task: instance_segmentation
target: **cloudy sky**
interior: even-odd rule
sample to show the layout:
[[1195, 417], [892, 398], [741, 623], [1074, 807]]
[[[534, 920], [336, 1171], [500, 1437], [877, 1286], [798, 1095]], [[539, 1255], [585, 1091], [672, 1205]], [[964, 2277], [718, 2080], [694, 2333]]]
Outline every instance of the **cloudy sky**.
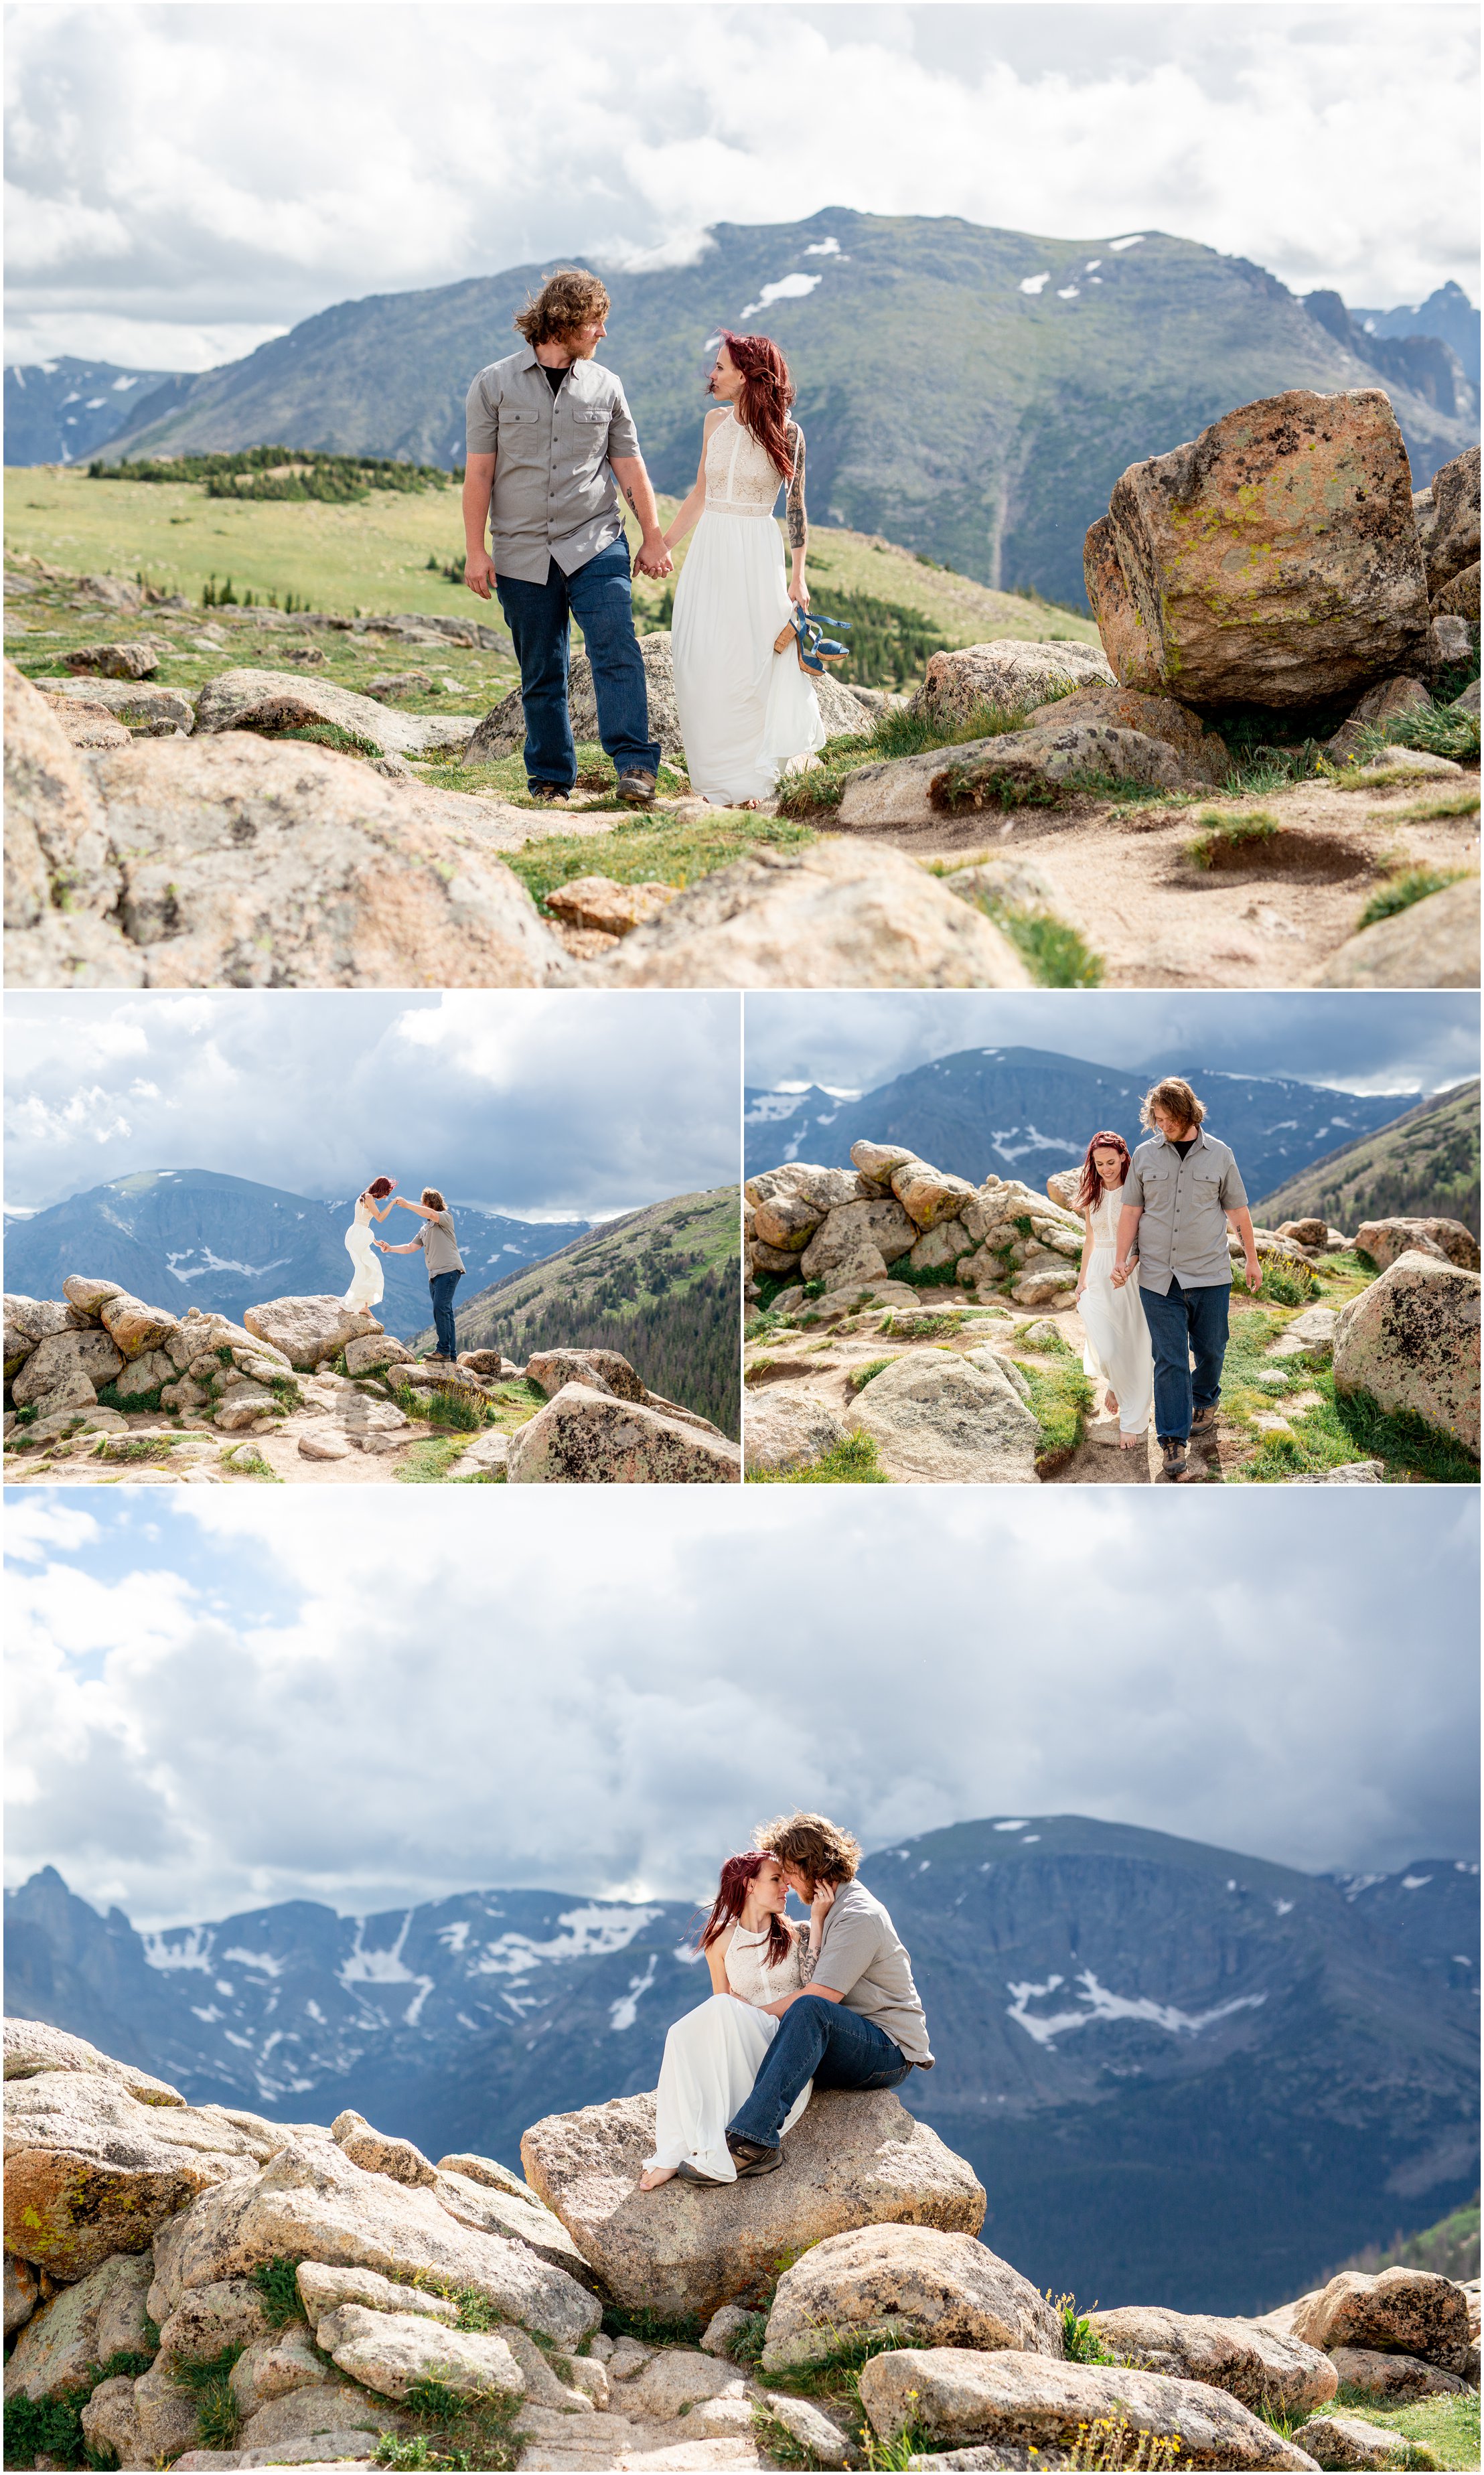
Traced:
[[50, 1861], [86, 1899], [158, 1924], [303, 1896], [356, 1913], [502, 1882], [619, 1896], [692, 1897], [759, 1817], [791, 1802], [833, 1812], [872, 1846], [961, 1818], [1069, 1811], [1152, 1827], [1312, 1870], [1395, 1870], [1422, 1855], [1472, 1857], [1477, 1848], [1476, 1504], [1452, 1490], [1140, 1496], [1031, 1494], [818, 1491], [587, 1494], [579, 1546], [561, 1495], [351, 1490], [171, 1498], [28, 1491], [12, 1499], [8, 1654], [12, 1663], [8, 1882]]
[[35, 1209], [139, 1169], [205, 1167], [324, 1200], [351, 1194], [376, 1170], [413, 1180], [435, 1159], [438, 1184], [460, 1202], [526, 1217], [598, 1218], [684, 1191], [719, 1186], [738, 1176], [739, 1004], [731, 994], [462, 992], [429, 994], [237, 992], [10, 995], [5, 1002], [8, 1206]]
[[332, 303], [574, 254], [631, 264], [678, 263], [696, 254], [708, 222], [795, 220], [835, 204], [882, 213], [952, 214], [1045, 235], [1091, 238], [1151, 226], [1258, 260], [1298, 290], [1333, 284], [1356, 306], [1416, 302], [1449, 277], [1476, 292], [1477, 14], [1472, 6], [1232, 0], [1230, 5], [794, 6], [781, 0], [634, 6], [334, 5], [66, 5], [64, 0], [22, 0], [9, 13], [8, 361], [70, 353], [142, 366], [203, 368], [239, 354]]
[[1365, 1092], [1435, 1090], [1479, 1072], [1479, 1017], [1476, 998], [1452, 994], [1039, 992], [1029, 996], [970, 992], [762, 993], [746, 1000], [745, 1065], [747, 1084], [763, 1088], [816, 1083], [828, 1090], [868, 1090], [930, 1060], [975, 1046], [1021, 1045], [1125, 1068], [1276, 1075]]

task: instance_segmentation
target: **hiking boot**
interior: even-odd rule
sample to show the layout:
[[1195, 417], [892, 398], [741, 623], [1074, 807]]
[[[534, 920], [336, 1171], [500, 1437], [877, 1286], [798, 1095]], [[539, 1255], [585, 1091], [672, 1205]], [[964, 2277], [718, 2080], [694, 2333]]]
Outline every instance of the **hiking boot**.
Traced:
[[781, 2168], [783, 2161], [780, 2146], [767, 2146], [728, 2133], [728, 2148], [736, 2165], [737, 2180], [768, 2173]]
[[652, 773], [638, 769], [619, 773], [617, 780], [618, 795], [631, 804], [644, 806], [653, 803], [656, 789], [656, 777]]
[[542, 802], [556, 802], [565, 801], [569, 796], [569, 788], [545, 781], [528, 783], [528, 795], [532, 799]]
[[1186, 1443], [1182, 1438], [1160, 1438], [1160, 1445], [1162, 1459], [1161, 1480], [1166, 1483], [1185, 1483], [1190, 1475]]
[[722, 2178], [711, 2177], [690, 2164], [689, 2160], [682, 2160], [676, 2169], [675, 2179], [693, 2185], [705, 2188], [729, 2188]]
[[1197, 1406], [1194, 1413], [1192, 1427], [1192, 1440], [1202, 1437], [1214, 1439], [1217, 1432], [1219, 1412], [1217, 1404]]

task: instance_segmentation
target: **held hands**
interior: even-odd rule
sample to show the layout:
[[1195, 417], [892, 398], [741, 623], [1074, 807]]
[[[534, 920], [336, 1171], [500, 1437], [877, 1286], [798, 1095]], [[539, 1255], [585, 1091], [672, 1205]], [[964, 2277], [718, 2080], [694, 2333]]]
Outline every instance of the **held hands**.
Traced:
[[663, 537], [657, 534], [646, 535], [634, 556], [633, 565], [637, 573], [655, 578], [662, 578], [672, 573], [674, 563]]
[[1131, 1261], [1121, 1263], [1116, 1262], [1110, 1276], [1112, 1284], [1117, 1289], [1125, 1286], [1134, 1268]]
[[491, 587], [495, 578], [494, 561], [486, 550], [467, 552], [463, 578], [466, 588], [487, 601], [491, 597]]

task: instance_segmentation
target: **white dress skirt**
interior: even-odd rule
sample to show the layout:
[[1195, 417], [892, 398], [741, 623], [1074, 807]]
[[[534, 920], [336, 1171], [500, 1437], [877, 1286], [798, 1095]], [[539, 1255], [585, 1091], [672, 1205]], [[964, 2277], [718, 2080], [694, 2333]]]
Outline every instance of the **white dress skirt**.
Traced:
[[[738, 1924], [727, 1952], [727, 1976], [735, 1994], [714, 1995], [673, 2025], [667, 2034], [657, 2091], [655, 2148], [645, 2169], [675, 2169], [684, 2161], [718, 2181], [735, 2180], [735, 2166], [726, 2144], [726, 2129], [750, 2094], [779, 2022], [756, 2006], [800, 1989], [805, 1980], [808, 1956], [805, 1935], [796, 1936], [791, 1955], [776, 1968], [766, 1966], [767, 1933], [746, 1934]], [[813, 2082], [801, 2091], [780, 2128], [786, 2135], [806, 2109]]]
[[692, 790], [719, 806], [770, 797], [786, 769], [824, 747], [828, 735], [811, 680], [801, 669], [792, 643], [783, 654], [774, 652], [775, 640], [791, 616], [781, 544], [772, 513], [781, 480], [769, 456], [734, 413], [716, 425], [705, 446], [705, 502], [676, 586], [672, 624], [672, 651], [677, 707]]
[[358, 1200], [353, 1224], [345, 1231], [344, 1242], [354, 1266], [352, 1281], [341, 1302], [349, 1310], [367, 1311], [382, 1301], [384, 1284], [381, 1258], [373, 1247], [370, 1213]]
[[1148, 1325], [1141, 1306], [1136, 1268], [1122, 1289], [1113, 1286], [1111, 1274], [1116, 1256], [1117, 1226], [1122, 1207], [1122, 1188], [1103, 1191], [1093, 1217], [1093, 1246], [1079, 1310], [1085, 1337], [1082, 1368], [1091, 1382], [1113, 1390], [1118, 1400], [1121, 1433], [1135, 1436], [1147, 1431], [1153, 1402], [1153, 1357]]

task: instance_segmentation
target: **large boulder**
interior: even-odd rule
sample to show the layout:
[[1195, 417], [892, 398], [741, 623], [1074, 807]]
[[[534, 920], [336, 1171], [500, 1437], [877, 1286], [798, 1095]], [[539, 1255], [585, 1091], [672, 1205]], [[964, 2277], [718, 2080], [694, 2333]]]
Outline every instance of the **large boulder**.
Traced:
[[[194, 725], [193, 703], [178, 690], [145, 684], [136, 680], [92, 677], [47, 681], [47, 697], [66, 730], [70, 712], [100, 708], [129, 731], [160, 736], [190, 733]], [[99, 744], [117, 745], [119, 741], [106, 741]]]
[[893, 2223], [854, 2229], [816, 2243], [781, 2277], [770, 2311], [761, 2363], [765, 2373], [805, 2366], [860, 2339], [887, 2337], [900, 2345], [952, 2345], [1061, 2356], [1062, 2339], [1059, 2316], [1027, 2280], [971, 2235]]
[[1036, 707], [1024, 718], [1026, 730], [1095, 723], [1166, 744], [1174, 750], [1189, 778], [1217, 788], [1225, 785], [1233, 762], [1224, 740], [1174, 698], [1152, 696], [1101, 677], [1088, 682], [1064, 698]]
[[1365, 2393], [1374, 2404], [1391, 2407], [1411, 2403], [1423, 2396], [1465, 2393], [1471, 2384], [1464, 2376], [1404, 2353], [1384, 2351], [1376, 2347], [1342, 2346], [1334, 2347], [1326, 2357], [1341, 2386]]
[[221, 2110], [139, 2102], [114, 2077], [84, 2072], [52, 2070], [5, 2086], [5, 2241], [8, 2248], [61, 2281], [76, 2281], [115, 2254], [142, 2252], [160, 2226], [200, 2193], [271, 2153], [272, 2141], [243, 2130]]
[[212, 2361], [229, 2347], [246, 2347], [270, 2334], [270, 2324], [260, 2289], [252, 2280], [227, 2278], [187, 2291], [161, 2326], [159, 2363], [162, 2369], [173, 2362]]
[[1463, 1223], [1445, 1217], [1426, 1216], [1414, 1218], [1393, 1217], [1363, 1222], [1357, 1229], [1352, 1244], [1382, 1271], [1409, 1249], [1424, 1253], [1434, 1252], [1463, 1269], [1475, 1272], [1480, 1270], [1480, 1250], [1478, 1242]]
[[18, 1293], [7, 1293], [4, 1299], [4, 1377], [8, 1384], [42, 1339], [78, 1329], [63, 1301], [38, 1301]]
[[118, 897], [122, 875], [97, 793], [82, 756], [73, 748], [44, 698], [7, 661], [4, 668], [5, 916], [8, 977], [14, 986], [138, 986], [144, 978], [142, 963], [103, 921]]
[[31, 2079], [45, 2073], [60, 2072], [111, 2079], [142, 2104], [168, 2107], [186, 2107], [186, 2100], [172, 2085], [133, 2065], [109, 2056], [85, 2040], [49, 2023], [10, 2017], [3, 2022], [3, 2074], [5, 2081]]
[[847, 828], [927, 826], [941, 823], [942, 815], [1025, 805], [1052, 805], [1089, 780], [1106, 777], [1165, 790], [1198, 787], [1205, 775], [1192, 773], [1168, 741], [1094, 720], [1059, 720], [903, 758], [856, 768], [847, 777], [838, 815]]
[[[217, 737], [138, 740], [91, 759], [107, 821], [106, 869], [94, 884], [84, 870], [78, 892], [11, 948], [12, 976], [28, 985], [102, 983], [179, 987], [241, 986], [533, 987], [566, 981], [572, 967], [525, 889], [471, 825], [454, 823], [433, 801], [384, 779], [356, 758], [304, 743], [272, 744], [245, 732]], [[46, 817], [35, 783], [11, 811], [17, 833]], [[107, 948], [109, 976], [89, 959]]]
[[1480, 555], [1480, 448], [1475, 444], [1439, 470], [1422, 495], [1426, 507], [1417, 510], [1429, 593], [1436, 599], [1452, 579], [1471, 567], [1477, 567]]
[[33, 2399], [56, 2397], [80, 2385], [115, 2352], [151, 2352], [146, 2301], [153, 2271], [150, 2254], [114, 2254], [75, 2284], [65, 2287], [23, 2327], [5, 2371], [6, 2395], [23, 2394]]
[[119, 1289], [100, 1302], [97, 1311], [102, 1325], [113, 1344], [126, 1360], [135, 1360], [166, 1345], [180, 1328], [180, 1319], [169, 1311], [154, 1308]]
[[362, 742], [370, 753], [420, 755], [441, 748], [462, 747], [477, 727], [477, 717], [457, 715], [417, 717], [396, 712], [371, 698], [303, 674], [243, 668], [220, 674], [207, 681], [195, 703], [195, 726], [198, 733], [292, 730], [307, 725], [329, 724]]
[[1480, 1441], [1480, 1277], [1433, 1255], [1407, 1250], [1342, 1309], [1334, 1338], [1334, 1382], [1340, 1394], [1362, 1391], [1373, 1396], [1383, 1409], [1410, 1411], [1477, 1455]]
[[526, 2378], [505, 2340], [492, 2332], [464, 2332], [444, 2326], [417, 2313], [395, 2314], [348, 2303], [322, 2317], [315, 2332], [315, 2344], [330, 2355], [338, 2368], [363, 2386], [399, 2401], [417, 2381], [433, 2379], [462, 2394], [493, 2393], [511, 2400], [525, 2395]]
[[47, 1336], [31, 1350], [12, 1381], [12, 1395], [17, 1407], [60, 1408], [73, 1401], [94, 1401], [97, 1387], [106, 1385], [124, 1370], [124, 1354], [104, 1332], [71, 1330]]
[[521, 2184], [511, 2188], [439, 2168], [433, 2187], [442, 2207], [457, 2221], [477, 2230], [518, 2241], [590, 2290], [596, 2285], [594, 2273], [556, 2217]]
[[599, 2326], [600, 2309], [585, 2289], [521, 2242], [460, 2225], [443, 2207], [434, 2189], [411, 2188], [356, 2167], [324, 2133], [290, 2139], [260, 2173], [238, 2176], [180, 2214], [157, 2238], [149, 2308], [161, 2325], [192, 2289], [251, 2275], [254, 2267], [280, 2257], [377, 2270], [383, 2276], [409, 2282], [420, 2275], [477, 2291], [506, 2317], [570, 2349]]
[[1431, 698], [1422, 680], [1398, 675], [1380, 680], [1364, 693], [1339, 730], [1327, 741], [1325, 752], [1334, 763], [1345, 764], [1355, 758], [1367, 731], [1383, 727], [1408, 712], [1431, 710]]
[[977, 1190], [970, 1182], [951, 1172], [941, 1172], [917, 1159], [900, 1164], [891, 1172], [891, 1188], [915, 1231], [928, 1231], [940, 1222], [955, 1218], [976, 1199]]
[[244, 1324], [249, 1335], [280, 1352], [293, 1369], [309, 1371], [334, 1359], [355, 1339], [381, 1335], [383, 1328], [366, 1310], [348, 1310], [336, 1295], [283, 1297], [244, 1310]]
[[568, 1382], [510, 1437], [507, 1480], [512, 1483], [735, 1483], [741, 1476], [740, 1448], [714, 1433], [657, 1408], [616, 1398], [610, 1390], [598, 1390], [589, 1383]]
[[710, 2314], [771, 2282], [779, 2256], [860, 2225], [903, 2222], [975, 2235], [982, 2220], [985, 2195], [968, 2165], [905, 2111], [892, 2092], [819, 2091], [784, 2143], [785, 2169], [710, 2192], [697, 2209], [694, 2194], [678, 2181], [642, 2193], [637, 2177], [655, 2138], [655, 2096], [650, 2093], [543, 2119], [522, 2138], [522, 2160], [529, 2182], [562, 2220], [616, 2302], [668, 2316]]
[[1478, 989], [1481, 964], [1479, 879], [1475, 875], [1445, 887], [1348, 938], [1311, 976], [1310, 985], [1319, 988]]
[[1129, 2445], [1138, 2433], [1179, 2444], [1180, 2463], [1213, 2468], [1298, 2469], [1314, 2465], [1307, 2454], [1222, 2389], [1138, 2370], [1054, 2361], [1039, 2354], [951, 2348], [903, 2349], [875, 2356], [858, 2375], [860, 2397], [877, 2434], [889, 2442], [910, 2429], [931, 2444], [956, 2453], [979, 2441], [1005, 2451], [1051, 2453], [1086, 2447], [1089, 2429], [1101, 2420], [1126, 2421]]
[[824, 1280], [828, 1290], [883, 1276], [887, 1265], [911, 1251], [917, 1232], [907, 1213], [894, 1199], [854, 1201], [832, 1209], [809, 1239], [799, 1262], [804, 1281]]
[[1417, 2463], [1405, 2435], [1352, 2414], [1328, 2413], [1309, 2418], [1301, 2428], [1303, 2444], [1319, 2468], [1339, 2470], [1398, 2469]]
[[569, 1381], [583, 1382], [624, 1400], [643, 1402], [647, 1390], [631, 1364], [616, 1352], [595, 1349], [540, 1351], [528, 1358], [526, 1376], [551, 1398]]
[[1429, 650], [1427, 581], [1414, 520], [1407, 453], [1389, 401], [1378, 389], [1325, 395], [1297, 388], [1235, 409], [1185, 445], [1129, 468], [1113, 488], [1108, 514], [1088, 534], [1085, 573], [1090, 602], [1113, 668], [1124, 684], [1204, 709], [1246, 703], [1278, 708], [1303, 706], [1422, 666]]
[[883, 1467], [892, 1479], [926, 1483], [1037, 1483], [1035, 1455], [1043, 1439], [1039, 1423], [1020, 1396], [1009, 1374], [988, 1350], [977, 1351], [973, 1364], [951, 1351], [929, 1348], [900, 1357], [866, 1385], [846, 1412], [848, 1425], [873, 1436]]
[[849, 1431], [842, 1416], [820, 1397], [780, 1385], [747, 1390], [744, 1408], [744, 1451], [747, 1472], [768, 1471], [785, 1473], [807, 1467], [844, 1440]]
[[1002, 638], [981, 645], [942, 650], [930, 656], [925, 678], [908, 704], [912, 714], [951, 727], [960, 727], [981, 711], [1002, 718], [1030, 712], [1059, 689], [1077, 688], [1089, 682], [1113, 683], [1113, 675], [1101, 648], [1069, 640], [1043, 642]]
[[761, 846], [684, 890], [657, 919], [635, 930], [592, 974], [595, 985], [702, 988], [1030, 988], [1034, 981], [1012, 944], [990, 920], [903, 854], [889, 846], [829, 836], [803, 848]]
[[[153, 2368], [135, 2381], [125, 2376], [112, 2376], [95, 2388], [81, 2412], [82, 2430], [95, 2463], [115, 2463], [124, 2469], [147, 2469], [168, 2464], [198, 2438], [198, 2398], [164, 2370]], [[106, 2450], [114, 2453], [111, 2462], [102, 2454]]]
[[1472, 565], [1461, 571], [1437, 595], [1433, 606], [1436, 613], [1455, 615], [1475, 625], [1479, 624], [1481, 603], [1480, 577], [1480, 564], [1476, 559]]
[[1161, 2307], [1132, 2307], [1093, 2314], [1091, 2322], [1117, 2363], [1224, 2389], [1256, 2412], [1269, 2400], [1290, 2417], [1324, 2405], [1336, 2395], [1340, 2377], [1326, 2356], [1316, 2347], [1244, 2320], [1209, 2315], [1188, 2315]]
[[1454, 2373], [1462, 2373], [1471, 2346], [1469, 2300], [1461, 2285], [1436, 2272], [1397, 2266], [1373, 2274], [1353, 2270], [1341, 2271], [1295, 2312], [1294, 2334], [1311, 2345], [1323, 2348], [1353, 2347], [1410, 2355]]

